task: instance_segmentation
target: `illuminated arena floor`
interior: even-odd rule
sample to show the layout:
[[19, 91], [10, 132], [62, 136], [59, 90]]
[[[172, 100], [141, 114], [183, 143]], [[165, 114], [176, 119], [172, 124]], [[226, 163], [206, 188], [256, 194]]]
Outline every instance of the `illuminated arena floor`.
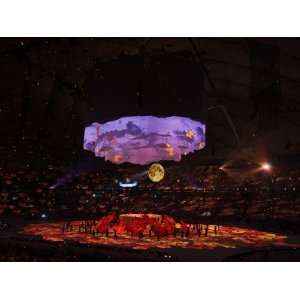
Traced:
[[27, 225], [20, 230], [19, 233], [31, 236], [41, 236], [44, 240], [51, 241], [71, 241], [78, 242], [82, 244], [100, 245], [126, 247], [133, 249], [147, 249], [152, 248], [167, 249], [176, 248], [200, 250], [224, 249], [245, 248], [252, 249], [270, 247], [300, 247], [300, 245], [289, 242], [287, 236], [268, 232], [245, 228], [226, 226], [220, 226], [216, 234], [214, 225], [210, 225], [207, 236], [203, 234], [199, 237], [193, 230], [188, 237], [182, 237], [180, 234], [158, 238], [154, 236], [145, 235], [141, 238], [127, 234], [118, 235], [116, 238], [112, 232], [109, 232], [108, 236], [101, 234], [94, 235], [88, 232], [79, 232], [79, 228], [83, 221], [71, 221], [72, 230], [61, 230], [66, 222], [58, 222], [38, 224], [33, 224]]

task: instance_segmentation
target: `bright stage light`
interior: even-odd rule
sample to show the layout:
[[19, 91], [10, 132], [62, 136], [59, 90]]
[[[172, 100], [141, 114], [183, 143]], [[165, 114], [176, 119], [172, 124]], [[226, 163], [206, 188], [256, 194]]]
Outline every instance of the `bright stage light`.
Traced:
[[123, 188], [130, 188], [135, 187], [139, 184], [138, 183], [137, 181], [131, 181], [133, 182], [127, 181], [125, 182], [119, 182], [119, 186]]
[[269, 163], [264, 163], [261, 165], [261, 169], [266, 171], [270, 171], [272, 167]]

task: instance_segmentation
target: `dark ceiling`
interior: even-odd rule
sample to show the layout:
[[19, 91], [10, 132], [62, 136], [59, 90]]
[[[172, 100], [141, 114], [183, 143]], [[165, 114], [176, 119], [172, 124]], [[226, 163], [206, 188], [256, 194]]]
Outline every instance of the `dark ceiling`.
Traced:
[[[281, 154], [298, 153], [300, 146], [298, 131], [299, 126], [300, 64], [300, 40], [285, 38], [126, 38], [0, 38], [1, 86], [0, 118], [1, 122], [0, 131], [3, 148], [9, 149], [13, 146], [25, 149], [28, 144], [43, 145], [49, 150], [80, 151], [82, 142], [82, 129], [89, 120], [94, 121], [110, 118], [110, 110], [117, 116], [131, 114], [153, 112], [149, 107], [156, 106], [155, 113], [161, 109], [161, 114], [185, 114], [207, 119], [208, 129], [208, 145], [202, 157], [224, 157], [237, 150], [237, 139], [234, 134], [234, 128], [240, 139], [240, 146], [244, 149], [250, 149], [260, 153], [270, 153]], [[120, 68], [121, 64], [126, 64], [126, 68]]]

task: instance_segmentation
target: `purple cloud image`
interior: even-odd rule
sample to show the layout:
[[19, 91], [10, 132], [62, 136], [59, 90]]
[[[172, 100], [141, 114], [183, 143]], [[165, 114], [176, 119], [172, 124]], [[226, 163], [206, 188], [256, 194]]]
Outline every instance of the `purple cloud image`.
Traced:
[[118, 119], [101, 124], [96, 122], [85, 128], [83, 149], [94, 152], [96, 157], [101, 157], [114, 163], [119, 164], [126, 162], [142, 165], [148, 164], [155, 161], [166, 160], [180, 161], [182, 156], [205, 147], [205, 126], [203, 123], [184, 117], [173, 116], [169, 117], [141, 116], [131, 116]]

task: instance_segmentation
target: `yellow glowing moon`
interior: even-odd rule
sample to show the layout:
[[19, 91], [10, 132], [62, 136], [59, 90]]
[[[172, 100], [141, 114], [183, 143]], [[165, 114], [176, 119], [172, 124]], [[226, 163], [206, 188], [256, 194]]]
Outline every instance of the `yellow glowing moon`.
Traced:
[[161, 181], [164, 177], [165, 173], [165, 171], [162, 165], [158, 163], [153, 163], [148, 170], [148, 175], [149, 179], [153, 182], [157, 182]]

